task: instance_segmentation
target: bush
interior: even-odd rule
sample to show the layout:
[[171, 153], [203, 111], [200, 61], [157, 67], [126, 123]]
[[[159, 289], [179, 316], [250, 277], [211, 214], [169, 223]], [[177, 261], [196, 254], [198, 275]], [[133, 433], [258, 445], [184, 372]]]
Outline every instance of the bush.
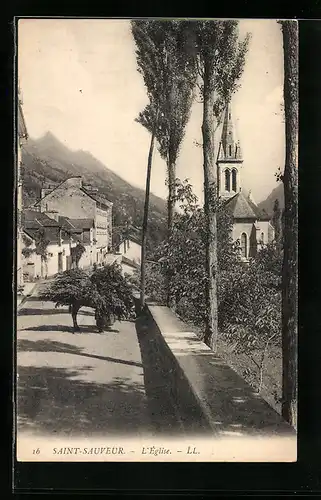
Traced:
[[[270, 244], [258, 252], [255, 258], [251, 259], [249, 263], [243, 263], [240, 258], [239, 245], [231, 240], [231, 231], [232, 221], [223, 204], [218, 203], [217, 221], [218, 229], [218, 314], [220, 337], [226, 344], [231, 352], [252, 356], [253, 352], [260, 353], [259, 374], [255, 376], [257, 388], [261, 388], [264, 363], [270, 348], [281, 346], [281, 279], [282, 257], [280, 245]], [[181, 212], [175, 215], [173, 233], [169, 242], [162, 243], [154, 252], [153, 260], [160, 260], [162, 265], [147, 265], [147, 293], [164, 305], [166, 298], [166, 272], [171, 271], [171, 286], [175, 293], [176, 301], [176, 312], [184, 320], [196, 326], [201, 336], [205, 326], [206, 317], [205, 313], [206, 309], [205, 295], [207, 286], [207, 279], [205, 267], [205, 235], [204, 212], [197, 204], [197, 198], [193, 195], [190, 185], [186, 182], [179, 185], [179, 196], [181, 196]], [[254, 375], [249, 373], [248, 380]]]

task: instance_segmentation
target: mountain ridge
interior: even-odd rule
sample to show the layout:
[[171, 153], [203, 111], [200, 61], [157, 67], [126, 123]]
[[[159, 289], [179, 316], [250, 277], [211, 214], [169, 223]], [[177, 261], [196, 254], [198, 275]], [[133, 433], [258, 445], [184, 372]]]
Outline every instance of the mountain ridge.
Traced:
[[[82, 150], [73, 151], [50, 132], [48, 132], [38, 139], [30, 138], [22, 150], [23, 204], [25, 208], [40, 199], [41, 188], [54, 188], [69, 177], [76, 175], [81, 175], [85, 183], [90, 184], [101, 192], [109, 200], [113, 203], [113, 210], [114, 226], [120, 226], [131, 220], [135, 226], [142, 226], [145, 195], [145, 191], [132, 185], [120, 176], [111, 170], [89, 152]], [[165, 233], [166, 219], [166, 201], [151, 193], [150, 200], [150, 211], [149, 230], [153, 235], [153, 241], [157, 242], [162, 239]]]
[[258, 202], [258, 206], [261, 210], [265, 210], [268, 214], [268, 215], [272, 217], [273, 213], [273, 209], [275, 201], [277, 198], [279, 200], [280, 208], [282, 211], [284, 208], [284, 192], [283, 185], [281, 182], [280, 184], [276, 186], [266, 198], [259, 203]]

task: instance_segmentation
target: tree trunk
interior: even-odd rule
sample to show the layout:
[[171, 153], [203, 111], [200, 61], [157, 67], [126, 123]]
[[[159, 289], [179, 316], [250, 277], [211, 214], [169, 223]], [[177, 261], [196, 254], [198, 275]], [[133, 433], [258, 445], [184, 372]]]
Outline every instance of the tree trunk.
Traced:
[[206, 224], [206, 272], [207, 276], [206, 303], [206, 313], [207, 321], [205, 335], [205, 343], [214, 351], [216, 351], [217, 345], [218, 318], [217, 291], [217, 224], [215, 200], [216, 194], [216, 168], [214, 154], [214, 132], [215, 122], [213, 109], [214, 103], [214, 91], [213, 84], [214, 76], [209, 64], [205, 62], [204, 69], [203, 113], [202, 133], [203, 139], [203, 158], [204, 180], [204, 208]]
[[[169, 78], [171, 79], [169, 101], [170, 130], [167, 164], [168, 183], [167, 216], [167, 234], [168, 248], [170, 253], [172, 243], [171, 239], [173, 232], [174, 215], [175, 201], [176, 187], [175, 183], [176, 179], [176, 165], [175, 142], [176, 131], [175, 129], [177, 121], [176, 116], [177, 108], [176, 110], [177, 100], [177, 89], [176, 80], [173, 73], [173, 69], [169, 66], [168, 70], [169, 72]], [[172, 282], [174, 271], [171, 265], [171, 261], [169, 257], [166, 281], [167, 306], [175, 310], [176, 306], [175, 293], [172, 288]]]
[[140, 294], [141, 308], [143, 309], [145, 305], [145, 299], [146, 277], [146, 254], [147, 232], [148, 214], [149, 206], [150, 190], [151, 170], [155, 139], [156, 131], [158, 123], [158, 111], [157, 109], [154, 126], [151, 138], [149, 153], [148, 158], [147, 171], [146, 178], [145, 199], [143, 219], [142, 232], [141, 264], [141, 289]]
[[296, 429], [297, 421], [297, 318], [298, 278], [298, 184], [297, 158], [298, 138], [298, 29], [296, 21], [282, 21], [284, 57], [284, 98], [285, 120], [286, 151], [285, 166], [283, 179], [284, 187], [284, 232], [283, 236], [284, 254], [282, 274], [282, 336], [283, 358], [283, 393], [282, 416]]
[[[168, 210], [167, 231], [167, 236], [169, 247], [169, 251], [171, 246], [171, 238], [173, 234], [173, 221], [174, 217], [175, 197], [176, 192], [175, 188], [176, 172], [176, 167], [175, 163], [171, 158], [171, 154], [169, 154], [168, 167], [168, 195], [167, 206]], [[167, 274], [166, 278], [167, 282], [166, 284], [167, 298], [167, 305], [174, 310], [176, 306], [175, 295], [172, 289], [172, 279], [174, 270], [172, 269], [171, 264], [170, 258], [169, 257]]]
[[69, 311], [71, 314], [73, 322], [73, 325], [74, 331], [80, 331], [79, 324], [78, 326], [77, 319], [77, 314], [80, 308], [79, 304], [71, 304], [69, 307]]

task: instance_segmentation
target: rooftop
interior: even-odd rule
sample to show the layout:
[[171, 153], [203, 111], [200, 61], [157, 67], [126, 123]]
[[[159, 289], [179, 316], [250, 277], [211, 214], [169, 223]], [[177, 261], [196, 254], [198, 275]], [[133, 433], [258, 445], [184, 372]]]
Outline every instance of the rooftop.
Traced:
[[67, 217], [61, 216], [60, 215], [59, 220], [63, 226], [64, 227], [69, 230], [73, 231], [74, 229], [77, 232], [81, 231], [85, 229], [90, 229], [94, 227], [94, 219], [90, 218], [78, 219], [72, 219]]
[[[104, 195], [95, 191], [90, 191], [88, 188], [84, 187], [80, 187], [81, 191], [88, 195], [89, 196], [98, 203], [99, 203], [107, 207], [112, 207], [113, 203], [106, 199]], [[56, 186], [46, 193], [45, 196], [34, 203], [34, 206], [38, 206], [43, 200], [47, 196], [53, 191], [54, 191], [62, 185], [69, 179], [81, 178], [82, 179], [81, 175], [77, 176], [75, 175], [73, 176], [68, 178], [61, 182]]]
[[107, 207], [111, 207], [113, 204], [113, 203], [106, 199], [103, 194], [96, 192], [98, 191], [92, 191], [83, 187], [82, 186], [82, 191], [84, 192], [93, 199], [97, 202]]
[[269, 215], [265, 212], [259, 209], [259, 208], [254, 202], [244, 195], [245, 194], [241, 191], [229, 199], [225, 203], [226, 208], [230, 211], [234, 218], [235, 219], [249, 219], [265, 221], [271, 220], [270, 219]]
[[[24, 209], [22, 213], [22, 221], [26, 226], [28, 223], [28, 226], [32, 227], [36, 227], [40, 226], [47, 227], [60, 227], [60, 224], [55, 220], [49, 217], [44, 213], [37, 211], [28, 209]], [[33, 223], [35, 224], [32, 226], [32, 222]]]

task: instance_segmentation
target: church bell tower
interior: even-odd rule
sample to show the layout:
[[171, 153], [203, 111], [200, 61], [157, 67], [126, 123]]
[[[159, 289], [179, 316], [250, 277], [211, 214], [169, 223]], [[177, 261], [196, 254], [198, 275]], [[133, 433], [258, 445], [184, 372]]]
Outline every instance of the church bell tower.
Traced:
[[242, 153], [239, 142], [236, 137], [236, 133], [231, 114], [231, 104], [228, 103], [225, 110], [221, 132], [221, 136], [218, 148], [217, 165], [218, 191], [219, 196], [224, 199], [228, 199], [241, 191], [241, 170], [243, 162]]

